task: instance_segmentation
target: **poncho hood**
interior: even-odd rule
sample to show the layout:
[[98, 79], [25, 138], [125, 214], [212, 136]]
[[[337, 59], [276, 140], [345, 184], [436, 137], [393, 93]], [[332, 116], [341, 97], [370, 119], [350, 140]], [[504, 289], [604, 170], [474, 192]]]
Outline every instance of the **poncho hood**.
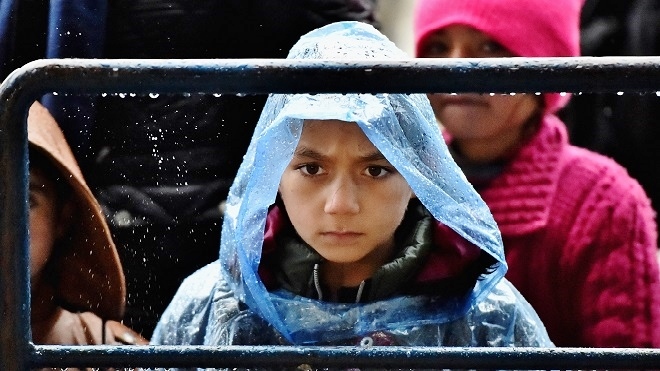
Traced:
[[71, 311], [91, 311], [105, 319], [122, 320], [125, 304], [125, 280], [117, 251], [100, 206], [87, 185], [74, 156], [59, 126], [46, 108], [37, 102], [30, 107], [28, 118], [28, 139], [30, 147], [42, 153], [61, 174], [60, 180], [68, 182], [72, 190], [77, 208], [74, 214], [69, 236], [60, 253], [55, 255], [59, 260], [55, 262], [57, 278], [55, 289], [56, 300]]
[[[228, 196], [221, 241], [220, 260], [223, 275], [238, 298], [275, 327], [285, 338], [294, 343], [317, 342], [332, 326], [332, 318], [354, 315], [362, 331], [401, 326], [407, 323], [438, 323], [453, 320], [465, 314], [474, 304], [487, 295], [506, 273], [506, 266], [500, 232], [488, 208], [452, 159], [444, 142], [428, 100], [424, 94], [274, 94], [270, 95], [255, 129], [251, 142]], [[480, 279], [470, 294], [453, 302], [443, 303], [431, 312], [415, 311], [401, 315], [366, 315], [369, 306], [324, 303], [279, 292], [268, 292], [258, 274], [268, 210], [275, 200], [281, 176], [292, 157], [306, 119], [337, 120], [357, 123], [367, 137], [408, 182], [416, 196], [436, 219], [495, 258], [498, 263], [495, 269]], [[408, 60], [408, 56], [372, 26], [357, 22], [338, 22], [305, 34], [290, 51], [286, 59], [348, 60]], [[309, 314], [311, 310], [327, 310], [326, 320], [316, 325], [311, 321], [300, 321], [299, 315]]]

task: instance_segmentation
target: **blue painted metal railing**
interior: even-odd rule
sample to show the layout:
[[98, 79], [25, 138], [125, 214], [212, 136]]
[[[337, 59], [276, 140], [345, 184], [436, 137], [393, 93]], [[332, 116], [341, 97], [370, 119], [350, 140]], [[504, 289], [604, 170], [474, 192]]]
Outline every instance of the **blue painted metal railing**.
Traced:
[[26, 116], [31, 103], [46, 93], [72, 94], [129, 93], [143, 94], [156, 93], [219, 93], [223, 94], [357, 92], [371, 93], [474, 92], [508, 93], [513, 92], [611, 92], [660, 94], [660, 57], [570, 58], [429, 59], [395, 62], [364, 62], [259, 60], [45, 60], [32, 62], [12, 73], [0, 86], [0, 238], [0, 371], [20, 371], [43, 367], [280, 367], [308, 364], [316, 368], [331, 367], [440, 368], [560, 369], [660, 369], [660, 349], [516, 348], [340, 347], [307, 347], [232, 346], [228, 347], [116, 346], [51, 346], [35, 345], [30, 341], [27, 218], [27, 194], [27, 149]]

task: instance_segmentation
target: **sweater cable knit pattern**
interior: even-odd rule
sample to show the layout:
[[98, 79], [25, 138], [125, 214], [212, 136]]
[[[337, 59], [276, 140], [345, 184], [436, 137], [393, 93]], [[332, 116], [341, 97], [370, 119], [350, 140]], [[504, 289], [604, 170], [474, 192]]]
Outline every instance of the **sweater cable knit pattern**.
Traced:
[[555, 344], [559, 346], [627, 347], [660, 347], [660, 286], [657, 259], [655, 214], [643, 189], [623, 168], [610, 159], [595, 153], [569, 145], [565, 126], [555, 115], [546, 115], [539, 131], [517, 154], [503, 173], [481, 192], [502, 232], [509, 266], [508, 277], [537, 310]]

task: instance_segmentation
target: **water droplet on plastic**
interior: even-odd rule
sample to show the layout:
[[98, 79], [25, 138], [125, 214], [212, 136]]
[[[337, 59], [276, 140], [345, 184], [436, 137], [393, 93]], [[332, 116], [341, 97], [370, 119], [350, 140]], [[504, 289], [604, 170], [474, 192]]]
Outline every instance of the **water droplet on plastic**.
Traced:
[[560, 96], [564, 97], [565, 96], [568, 94], [565, 92], [560, 92]]
[[213, 95], [214, 97], [218, 97], [218, 98], [222, 96], [222, 94], [220, 93], [214, 93]]
[[625, 93], [622, 91], [621, 91], [617, 92], [618, 97], [619, 96], [621, 96]]
[[149, 93], [149, 97], [151, 98], [155, 98], [154, 99], [159, 97], [159, 94], [157, 93]]

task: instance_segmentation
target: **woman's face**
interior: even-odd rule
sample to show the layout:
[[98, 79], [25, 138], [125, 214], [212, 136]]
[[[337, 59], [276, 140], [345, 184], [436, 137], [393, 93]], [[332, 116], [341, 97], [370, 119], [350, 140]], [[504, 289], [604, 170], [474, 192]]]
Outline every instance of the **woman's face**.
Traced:
[[333, 120], [307, 120], [304, 124], [300, 140], [292, 160], [285, 170], [280, 183], [279, 191], [292, 224], [301, 238], [329, 262], [346, 266], [380, 266], [390, 258], [394, 245], [394, 232], [401, 222], [410, 199], [414, 195], [406, 181], [367, 138], [357, 124]]
[[[524, 139], [523, 131], [530, 118], [540, 107], [540, 97], [527, 94], [504, 95], [500, 94], [480, 94], [467, 93], [463, 94], [429, 94], [429, 98], [437, 119], [440, 123], [452, 136], [465, 156], [469, 159], [486, 162], [500, 157], [518, 144]], [[453, 25], [438, 31], [427, 38], [420, 48], [420, 57], [433, 58], [481, 58], [512, 57], [513, 54], [485, 34], [467, 26]]]

